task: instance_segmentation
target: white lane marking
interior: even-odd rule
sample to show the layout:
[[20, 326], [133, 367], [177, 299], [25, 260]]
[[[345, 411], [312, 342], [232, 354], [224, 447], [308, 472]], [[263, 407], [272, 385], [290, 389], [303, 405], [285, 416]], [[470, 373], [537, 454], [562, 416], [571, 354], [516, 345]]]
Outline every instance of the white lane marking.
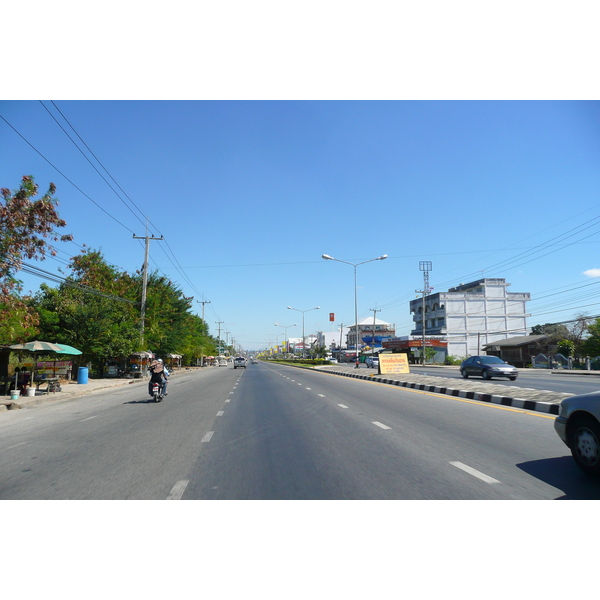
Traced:
[[346, 408], [347, 410], [348, 406], [341, 404], [339, 404], [337, 405], [343, 408]]
[[229, 403], [230, 401], [230, 399], [226, 399], [225, 402], [225, 403]]
[[230, 392], [229, 395], [233, 395], [234, 393], [235, 392]]
[[190, 480], [180, 480], [174, 485], [166, 499], [169, 500], [180, 500]]
[[303, 384], [299, 383], [296, 385], [303, 386], [301, 385]]
[[307, 387], [306, 390], [311, 390], [311, 388]]
[[217, 414], [217, 416], [222, 416], [224, 413], [224, 411], [218, 411]]
[[206, 433], [201, 440], [201, 442], [209, 442], [211, 439], [214, 433], [214, 431], [210, 431]]
[[450, 464], [466, 472], [483, 481], [487, 483], [492, 484], [500, 483], [501, 482], [481, 472], [458, 461], [451, 461]]
[[388, 429], [392, 429], [391, 428], [379, 422], [373, 422], [371, 423], [383, 429], [390, 430]]
[[319, 397], [321, 397], [325, 398], [326, 396], [322, 394], [318, 394]]
[[85, 419], [79, 421], [81, 422], [84, 422], [95, 418], [98, 416], [92, 416]]

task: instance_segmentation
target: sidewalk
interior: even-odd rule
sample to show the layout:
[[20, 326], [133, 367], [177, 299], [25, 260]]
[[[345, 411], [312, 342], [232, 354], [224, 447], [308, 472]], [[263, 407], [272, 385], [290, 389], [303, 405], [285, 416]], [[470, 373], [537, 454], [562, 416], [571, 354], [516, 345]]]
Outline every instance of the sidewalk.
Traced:
[[88, 379], [88, 383], [84, 384], [78, 384], [75, 380], [62, 385], [62, 391], [54, 393], [38, 392], [32, 397], [24, 396], [20, 396], [16, 401], [12, 401], [10, 396], [0, 396], [0, 412], [8, 410], [14, 410], [33, 406], [48, 402], [70, 399], [90, 394], [104, 389], [129, 385], [139, 385], [148, 381], [143, 379], [125, 379], [108, 378], [104, 379]]
[[[17, 410], [21, 408], [26, 408], [49, 402], [72, 399], [94, 393], [104, 389], [134, 385], [139, 386], [143, 384], [147, 386], [149, 379], [138, 378], [134, 379], [128, 378], [110, 378], [92, 379], [90, 378], [86, 384], [79, 384], [75, 381], [68, 382], [67, 384], [61, 384], [62, 391], [48, 394], [44, 392], [37, 391], [35, 396], [31, 397], [25, 396], [20, 396], [16, 401], [12, 401], [10, 396], [0, 396], [0, 413], [9, 410]], [[202, 369], [199, 367], [185, 367], [171, 372], [170, 377], [171, 378], [180, 374], [189, 373]]]

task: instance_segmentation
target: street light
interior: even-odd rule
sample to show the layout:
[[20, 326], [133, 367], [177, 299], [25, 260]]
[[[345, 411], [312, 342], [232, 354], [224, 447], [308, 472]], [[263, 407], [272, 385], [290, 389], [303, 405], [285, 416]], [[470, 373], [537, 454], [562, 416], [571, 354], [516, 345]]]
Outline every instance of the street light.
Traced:
[[287, 326], [280, 325], [279, 323], [276, 323], [273, 325], [283, 327], [285, 331], [285, 340], [284, 342], [286, 350], [289, 354], [289, 350], [287, 338], [287, 328], [297, 326], [297, 324], [295, 324]]
[[353, 263], [334, 258], [323, 253], [322, 258], [326, 260], [332, 260], [348, 264], [354, 267], [354, 285], [355, 291], [354, 295], [355, 311], [355, 338], [356, 360], [355, 368], [359, 368], [359, 357], [358, 342], [359, 338], [358, 327], [357, 295], [357, 282], [356, 267], [359, 265], [378, 260], [383, 260], [387, 258], [387, 254], [379, 257], [358, 263]]
[[293, 308], [289, 306], [286, 308], [297, 311], [302, 313], [302, 318], [303, 322], [302, 326], [303, 330], [303, 341], [302, 358], [306, 357], [305, 356], [305, 322], [304, 313], [313, 310], [320, 309], [320, 306], [315, 307], [310, 309], [302, 310], [294, 308]]

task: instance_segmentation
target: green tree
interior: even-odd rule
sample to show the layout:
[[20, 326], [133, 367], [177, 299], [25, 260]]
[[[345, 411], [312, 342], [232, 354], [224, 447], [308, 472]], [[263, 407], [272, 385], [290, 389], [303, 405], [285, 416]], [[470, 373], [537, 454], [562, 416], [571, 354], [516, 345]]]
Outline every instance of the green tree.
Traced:
[[23, 264], [25, 258], [30, 259], [43, 260], [48, 253], [55, 255], [57, 250], [47, 241], [72, 241], [72, 235], [59, 235], [55, 230], [66, 226], [66, 222], [60, 218], [56, 209], [58, 201], [54, 196], [57, 187], [51, 182], [48, 191], [40, 198], [34, 199], [38, 192], [38, 187], [32, 176], [24, 176], [19, 189], [12, 192], [6, 188], [1, 188], [0, 215], [0, 321], [15, 317], [20, 321], [11, 328], [5, 330], [5, 335], [15, 335], [17, 339], [25, 339], [30, 328], [36, 324], [37, 316], [19, 296], [21, 282], [15, 277]]
[[594, 322], [588, 325], [587, 329], [589, 337], [583, 341], [580, 347], [580, 351], [582, 355], [586, 355], [592, 357], [600, 356], [600, 318], [597, 318]]
[[56, 289], [43, 284], [33, 303], [39, 317], [40, 334], [54, 341], [73, 345], [83, 352], [78, 360], [83, 363], [92, 362], [98, 369], [105, 359], [127, 356], [139, 349], [140, 341], [138, 325], [139, 307], [135, 299], [136, 283], [127, 273], [120, 272], [107, 263], [99, 251], [84, 250], [82, 254], [73, 258], [70, 267], [73, 274]]

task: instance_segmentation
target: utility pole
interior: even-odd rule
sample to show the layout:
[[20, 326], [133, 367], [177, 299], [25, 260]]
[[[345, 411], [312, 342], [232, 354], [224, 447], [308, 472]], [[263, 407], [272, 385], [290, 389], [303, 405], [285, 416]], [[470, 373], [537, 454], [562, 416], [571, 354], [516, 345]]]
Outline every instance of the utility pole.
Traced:
[[140, 336], [141, 334], [142, 344], [144, 340], [145, 314], [146, 302], [147, 284], [148, 270], [149, 244], [150, 240], [163, 241], [163, 235], [159, 238], [151, 236], [148, 236], [148, 228], [146, 223], [146, 236], [137, 236], [133, 234], [134, 239], [145, 239], [145, 256], [143, 268], [143, 281], [141, 307], [141, 315]]
[[[212, 302], [210, 301], [197, 301], [197, 303], [201, 303], [202, 305], [202, 319], [203, 325], [207, 324], [205, 323], [204, 312], [205, 304]], [[204, 356], [201, 352], [200, 357], [200, 366], [204, 366]]]
[[424, 289], [420, 291], [415, 289], [415, 291], [422, 294], [422, 359], [421, 363], [425, 366], [426, 329], [426, 322], [425, 318], [426, 306], [425, 302], [426, 296], [430, 293], [431, 289], [429, 286], [429, 273], [432, 269], [432, 262], [428, 261], [420, 261], [419, 266], [420, 270], [423, 272], [424, 280]]
[[214, 323], [218, 324], [218, 343], [219, 357], [221, 354], [221, 349], [222, 351], [220, 334], [221, 328], [221, 324], [225, 322], [222, 321], [219, 321]]
[[372, 356], [374, 355], [375, 345], [375, 337], [376, 317], [376, 312], [381, 312], [381, 309], [369, 309], [369, 310], [374, 312], [373, 331], [373, 340], [371, 355]]
[[202, 304], [202, 320], [205, 321], [204, 313], [205, 309], [205, 304], [210, 303], [212, 302], [210, 301], [198, 301], [196, 302]]

